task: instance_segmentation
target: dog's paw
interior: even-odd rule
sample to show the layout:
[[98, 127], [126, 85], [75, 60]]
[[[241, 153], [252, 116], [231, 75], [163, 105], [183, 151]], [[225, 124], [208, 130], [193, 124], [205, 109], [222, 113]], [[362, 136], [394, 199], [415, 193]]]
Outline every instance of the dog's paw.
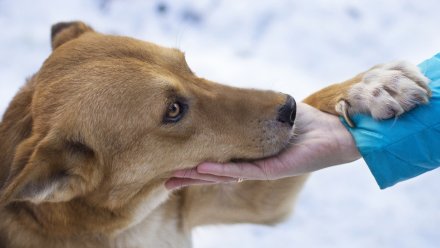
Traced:
[[356, 113], [364, 113], [369, 114], [376, 119], [386, 119], [398, 116], [420, 104], [427, 104], [431, 95], [431, 91], [428, 85], [429, 79], [424, 76], [420, 71], [418, 67], [410, 63], [399, 61], [377, 66], [366, 72], [363, 76], [361, 82], [354, 84], [347, 93], [346, 98], [338, 102], [335, 107], [336, 111], [344, 117], [350, 126], [354, 125], [349, 116]]

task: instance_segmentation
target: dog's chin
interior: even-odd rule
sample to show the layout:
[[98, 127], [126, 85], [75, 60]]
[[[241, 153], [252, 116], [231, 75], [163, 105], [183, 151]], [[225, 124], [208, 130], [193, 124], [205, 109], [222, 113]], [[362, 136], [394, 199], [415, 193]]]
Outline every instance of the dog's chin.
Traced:
[[294, 144], [297, 139], [297, 136], [295, 132], [295, 126], [292, 127], [292, 128], [285, 137], [284, 139], [280, 140], [275, 144], [277, 145], [273, 145], [271, 150], [266, 150], [266, 153], [261, 157], [257, 159], [262, 159], [275, 156], [283, 152]]
[[297, 141], [298, 137], [296, 136], [298, 136], [295, 132], [295, 126], [294, 126], [285, 138], [286, 139], [278, 140], [277, 140], [274, 145], [273, 143], [269, 146], [264, 149], [260, 149], [263, 151], [261, 154], [247, 157], [232, 158], [225, 162], [233, 162], [237, 163], [242, 162], [251, 162], [268, 158], [276, 156], [281, 153], [290, 148], [292, 144], [293, 144]]

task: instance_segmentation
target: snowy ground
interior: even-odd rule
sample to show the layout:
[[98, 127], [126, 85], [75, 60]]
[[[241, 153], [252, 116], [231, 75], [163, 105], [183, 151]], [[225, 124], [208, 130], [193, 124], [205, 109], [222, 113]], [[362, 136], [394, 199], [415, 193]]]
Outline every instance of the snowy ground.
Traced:
[[[80, 19], [89, 23], [102, 32], [122, 34], [156, 42], [168, 46], [177, 47], [185, 51], [190, 65], [197, 74], [210, 79], [233, 85], [271, 89], [286, 92], [299, 99], [327, 84], [343, 80], [375, 64], [396, 59], [406, 59], [416, 63], [440, 51], [440, 36], [438, 32], [440, 3], [436, 0], [371, 0], [367, 1], [329, 0], [288, 1], [284, 0], [250, 0], [228, 1], [224, 0], [140, 1], [95, 0], [67, 1], [0, 0], [0, 114], [27, 76], [36, 71], [50, 52], [49, 39], [50, 25], [58, 21]], [[379, 190], [364, 163], [359, 162], [324, 170], [314, 174], [302, 193], [294, 215], [285, 222], [275, 227], [244, 225], [199, 228], [194, 233], [194, 243], [196, 248], [250, 247], [440, 247], [440, 176], [437, 170], [384, 191]]]

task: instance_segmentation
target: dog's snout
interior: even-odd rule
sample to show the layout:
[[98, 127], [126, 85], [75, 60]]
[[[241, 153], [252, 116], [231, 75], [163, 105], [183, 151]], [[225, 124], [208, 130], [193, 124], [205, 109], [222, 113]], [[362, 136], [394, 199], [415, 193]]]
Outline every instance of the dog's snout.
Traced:
[[280, 108], [278, 112], [278, 116], [277, 120], [283, 123], [290, 124], [288, 125], [293, 126], [295, 120], [296, 114], [296, 103], [294, 99], [294, 98], [289, 95], [287, 95], [286, 103]]

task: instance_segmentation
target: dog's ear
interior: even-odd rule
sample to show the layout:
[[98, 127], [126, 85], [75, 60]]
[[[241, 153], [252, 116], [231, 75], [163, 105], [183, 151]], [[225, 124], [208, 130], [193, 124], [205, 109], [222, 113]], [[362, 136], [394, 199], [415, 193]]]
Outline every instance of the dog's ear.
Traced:
[[85, 194], [95, 187], [100, 180], [99, 175], [95, 166], [95, 155], [94, 151], [82, 143], [78, 142], [69, 142], [46, 139], [33, 146], [32, 136], [31, 138], [18, 147], [18, 151], [13, 164], [13, 170], [10, 174], [9, 178], [4, 186], [0, 196], [0, 205], [5, 205], [14, 201], [29, 201], [37, 204], [44, 202], [63, 202], [68, 201], [75, 197]]
[[76, 21], [74, 22], [60, 22], [53, 25], [51, 29], [51, 40], [52, 48], [53, 50], [60, 46], [61, 45], [69, 41], [77, 38], [83, 34], [87, 32], [94, 32], [94, 30], [90, 27], [83, 23], [83, 22]]

